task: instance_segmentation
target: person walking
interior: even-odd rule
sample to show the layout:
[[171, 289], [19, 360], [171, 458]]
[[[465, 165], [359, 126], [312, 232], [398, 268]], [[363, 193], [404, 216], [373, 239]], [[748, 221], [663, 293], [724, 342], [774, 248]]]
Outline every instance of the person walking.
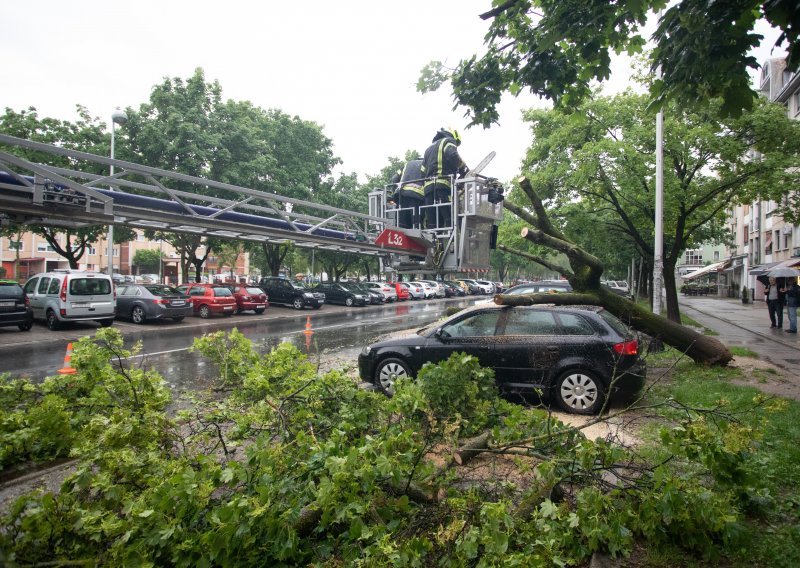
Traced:
[[797, 279], [794, 277], [789, 285], [784, 288], [787, 311], [789, 322], [789, 326], [788, 333], [797, 333], [797, 318], [798, 296], [800, 292], [800, 286], [798, 286]]
[[425, 151], [423, 161], [423, 173], [428, 178], [423, 185], [426, 210], [425, 216], [427, 229], [450, 228], [452, 221], [451, 191], [455, 176], [459, 173], [466, 173], [468, 169], [459, 154], [457, 148], [462, 143], [458, 130], [441, 128], [435, 135], [430, 146]]
[[769, 277], [768, 283], [765, 287], [765, 297], [771, 323], [770, 328], [783, 328], [783, 302], [784, 296], [783, 292], [778, 285], [775, 277]]

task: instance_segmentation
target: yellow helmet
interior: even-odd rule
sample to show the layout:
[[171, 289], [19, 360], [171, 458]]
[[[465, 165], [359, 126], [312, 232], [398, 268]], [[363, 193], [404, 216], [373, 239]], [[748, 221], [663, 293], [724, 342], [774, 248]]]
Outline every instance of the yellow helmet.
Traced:
[[453, 128], [450, 127], [446, 128], [441, 128], [436, 134], [433, 140], [433, 142], [445, 137], [452, 138], [457, 146], [461, 144], [461, 138], [459, 132]]

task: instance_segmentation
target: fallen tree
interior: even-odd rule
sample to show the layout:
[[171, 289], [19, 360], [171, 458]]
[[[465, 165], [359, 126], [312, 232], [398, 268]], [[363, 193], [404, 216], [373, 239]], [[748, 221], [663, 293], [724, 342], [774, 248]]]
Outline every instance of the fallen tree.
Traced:
[[546, 258], [501, 245], [501, 250], [516, 254], [558, 272], [567, 278], [576, 293], [563, 294], [495, 295], [495, 303], [502, 305], [528, 305], [545, 303], [566, 304], [585, 304], [602, 306], [635, 329], [643, 332], [683, 352], [697, 363], [724, 366], [734, 357], [726, 346], [716, 339], [705, 335], [655, 314], [635, 303], [601, 287], [600, 280], [604, 267], [600, 261], [568, 239], [551, 221], [541, 199], [526, 176], [517, 180], [521, 188], [531, 202], [532, 212], [509, 201], [504, 201], [504, 207], [531, 225], [522, 230], [521, 236], [534, 243], [564, 254], [569, 261], [569, 269]]

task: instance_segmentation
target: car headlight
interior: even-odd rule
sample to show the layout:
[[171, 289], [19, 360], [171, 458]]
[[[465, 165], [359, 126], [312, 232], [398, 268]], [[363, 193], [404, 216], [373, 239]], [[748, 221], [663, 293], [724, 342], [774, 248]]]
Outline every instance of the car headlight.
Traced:
[[307, 292], [303, 294], [304, 297], [309, 298], [313, 298], [313, 294], [308, 292]]
[[369, 355], [371, 351], [371, 346], [366, 346], [362, 349], [361, 354], [363, 356], [369, 356]]

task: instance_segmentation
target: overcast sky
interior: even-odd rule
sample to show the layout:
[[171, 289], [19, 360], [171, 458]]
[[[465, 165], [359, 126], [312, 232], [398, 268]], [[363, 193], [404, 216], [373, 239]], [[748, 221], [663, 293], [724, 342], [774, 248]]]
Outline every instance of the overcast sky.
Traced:
[[[477, 16], [491, 7], [490, 0], [323, 1], [289, 2], [220, 2], [206, 1], [12, 0], [3, 3], [0, 42], [4, 78], [0, 83], [0, 108], [23, 109], [34, 105], [40, 116], [76, 120], [75, 104], [85, 105], [93, 116], [109, 117], [116, 107], [137, 107], [148, 100], [152, 87], [166, 77], [189, 78], [197, 67], [203, 67], [207, 81], [219, 80], [225, 99], [248, 100], [264, 109], [275, 108], [322, 125], [326, 135], [333, 140], [335, 154], [344, 161], [340, 171], [374, 174], [386, 165], [388, 156], [402, 156], [408, 148], [422, 152], [440, 126], [452, 126], [463, 131], [461, 152], [468, 165], [475, 165], [492, 149], [498, 155], [484, 173], [507, 181], [516, 176], [530, 136], [521, 119], [521, 109], [545, 104], [531, 97], [506, 98], [501, 106], [500, 125], [485, 131], [478, 127], [467, 130], [462, 108], [453, 112], [449, 89], [423, 95], [414, 89], [422, 67], [432, 59], [454, 64], [480, 50], [488, 25]], [[621, 89], [628, 80], [626, 63], [619, 63], [609, 86], [612, 91]], [[756, 54], [759, 62], [770, 55], [766, 45]], [[765, 28], [771, 41], [778, 35]]]

